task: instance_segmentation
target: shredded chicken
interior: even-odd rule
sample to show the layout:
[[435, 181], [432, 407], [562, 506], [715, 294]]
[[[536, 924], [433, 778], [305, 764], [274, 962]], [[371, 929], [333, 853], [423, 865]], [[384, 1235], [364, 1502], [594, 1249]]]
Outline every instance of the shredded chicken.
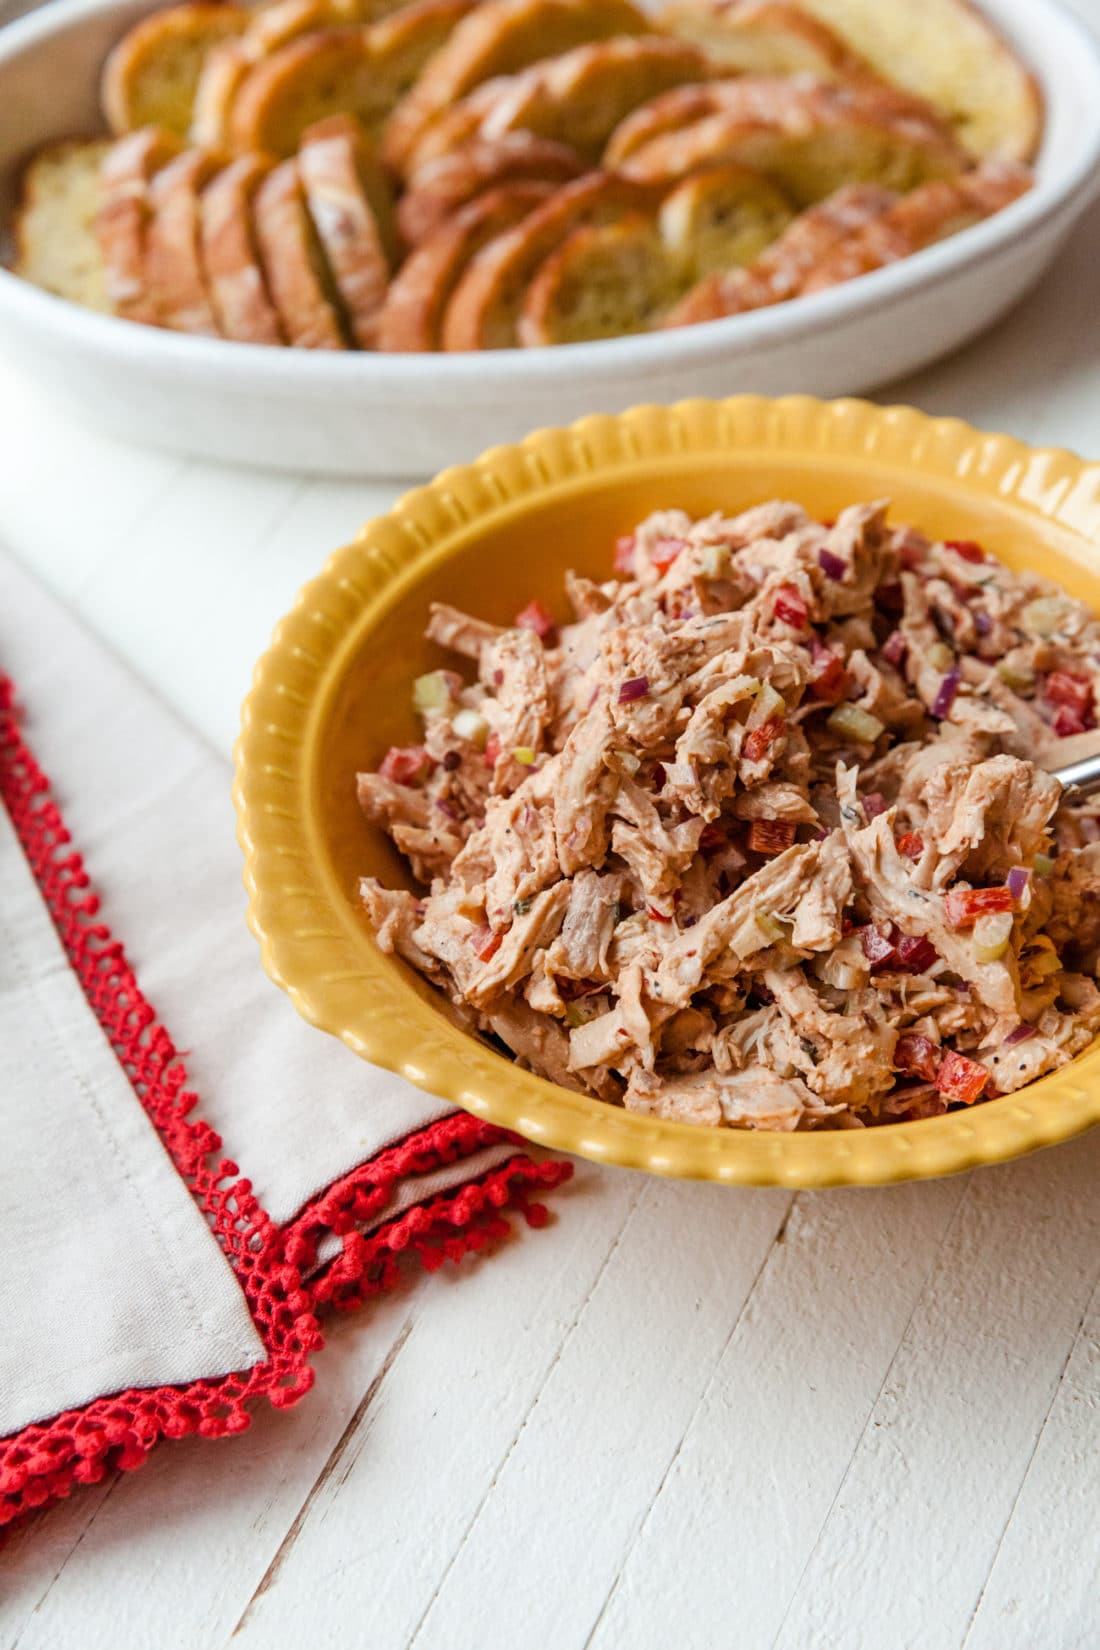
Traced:
[[1084, 608], [1046, 580], [1010, 571], [971, 542], [933, 542], [911, 527], [891, 527], [884, 502], [854, 505], [828, 525], [779, 500], [729, 518], [660, 511], [615, 547], [616, 579], [566, 578], [572, 620], [559, 625], [539, 600], [503, 627], [436, 605], [427, 634], [471, 663], [418, 679], [413, 697], [424, 722], [423, 744], [389, 751], [378, 772], [358, 775], [360, 806], [402, 850], [424, 890], [416, 895], [363, 880], [360, 897], [379, 944], [426, 975], [476, 1028], [504, 1044], [523, 1067], [632, 1111], [696, 1124], [780, 1130], [872, 1126], [927, 1117], [1016, 1089], [1065, 1064], [1100, 1031], [1100, 804], [1065, 800], [1045, 768], [1096, 747], [1100, 628]]

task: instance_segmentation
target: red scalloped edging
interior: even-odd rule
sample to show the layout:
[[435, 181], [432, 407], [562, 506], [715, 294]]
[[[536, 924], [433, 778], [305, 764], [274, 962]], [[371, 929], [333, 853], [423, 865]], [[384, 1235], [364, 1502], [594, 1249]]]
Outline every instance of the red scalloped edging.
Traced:
[[[322, 1194], [287, 1228], [272, 1223], [233, 1161], [220, 1156], [223, 1141], [209, 1125], [192, 1115], [198, 1097], [185, 1088], [186, 1070], [167, 1032], [143, 996], [122, 947], [96, 917], [100, 906], [78, 853], [65, 851], [71, 840], [46, 778], [19, 732], [12, 682], [0, 674], [0, 793], [71, 963], [120, 1062], [186, 1185], [199, 1203], [241, 1284], [267, 1357], [250, 1371], [178, 1386], [127, 1390], [0, 1439], [0, 1527], [104, 1477], [109, 1470], [140, 1467], [159, 1438], [224, 1437], [249, 1427], [248, 1402], [265, 1396], [274, 1407], [287, 1407], [305, 1395], [314, 1379], [308, 1356], [323, 1344], [316, 1314], [323, 1306], [352, 1307], [393, 1284], [401, 1255], [412, 1252], [429, 1269], [480, 1248], [507, 1229], [500, 1211], [518, 1206], [532, 1225], [543, 1225], [546, 1210], [527, 1201], [529, 1191], [557, 1186], [571, 1174], [570, 1164], [515, 1157], [476, 1181], [415, 1207], [365, 1237], [358, 1228], [385, 1205], [404, 1175], [423, 1172], [513, 1137], [462, 1113], [432, 1124], [364, 1164]], [[339, 1257], [307, 1282], [321, 1238], [331, 1230], [343, 1240]]]

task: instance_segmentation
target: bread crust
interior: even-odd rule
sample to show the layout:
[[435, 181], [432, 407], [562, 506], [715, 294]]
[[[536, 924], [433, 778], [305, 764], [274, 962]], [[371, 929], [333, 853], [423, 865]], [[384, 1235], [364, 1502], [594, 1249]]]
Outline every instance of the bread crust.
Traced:
[[158, 316], [147, 289], [145, 262], [146, 237], [152, 214], [150, 184], [157, 171], [179, 154], [182, 144], [177, 135], [151, 126], [117, 139], [108, 149], [100, 171], [101, 203], [95, 221], [95, 233], [103, 258], [107, 297], [113, 311], [122, 317], [152, 325], [158, 324]]
[[869, 184], [845, 185], [831, 196], [800, 214], [783, 234], [748, 268], [716, 272], [703, 279], [677, 303], [664, 320], [665, 327], [678, 327], [723, 318], [786, 301], [797, 294], [813, 270], [825, 261], [836, 246], [890, 209], [898, 199], [894, 193]]
[[295, 153], [305, 128], [330, 115], [353, 113], [375, 139], [384, 121], [430, 57], [477, 0], [418, 0], [369, 27], [338, 27], [300, 36], [253, 65], [235, 95], [230, 120], [232, 146], [239, 151], [258, 149], [284, 157]]
[[488, 242], [469, 264], [445, 311], [441, 335], [444, 350], [451, 351], [513, 347], [518, 343], [517, 326], [527, 286], [538, 268], [572, 229], [591, 222], [607, 222], [630, 210], [654, 211], [660, 193], [617, 176], [596, 172], [564, 186], [513, 229]]
[[713, 69], [706, 55], [688, 43], [654, 35], [610, 39], [585, 45], [523, 71], [500, 90], [482, 119], [479, 131], [490, 139], [521, 128], [550, 139], [570, 143], [588, 162], [597, 163], [613, 130], [631, 110], [675, 86], [708, 79]]
[[955, 179], [935, 181], [916, 190], [840, 242], [811, 272], [799, 290], [804, 294], [822, 290], [901, 260], [975, 224], [1003, 209], [1031, 188], [1032, 176], [1028, 169], [1015, 163], [993, 163]]
[[306, 130], [297, 158], [308, 209], [332, 274], [356, 344], [362, 349], [374, 349], [379, 315], [389, 283], [392, 263], [384, 227], [371, 199], [389, 208], [387, 187], [361, 128], [352, 117], [334, 116]]
[[155, 174], [150, 185], [151, 214], [145, 243], [145, 276], [148, 295], [161, 325], [172, 330], [207, 336], [221, 336], [208, 292], [199, 249], [200, 192], [217, 173], [223, 162], [208, 151], [191, 148], [176, 156]]
[[439, 348], [441, 323], [448, 302], [466, 267], [482, 246], [511, 228], [547, 199], [554, 189], [551, 183], [526, 179], [492, 188], [461, 207], [435, 229], [409, 257], [391, 285], [379, 320], [377, 348], [389, 351], [431, 351]]
[[969, 157], [942, 121], [921, 111], [910, 96], [879, 86], [827, 85], [797, 78], [725, 81], [711, 88], [716, 112], [680, 129], [655, 137], [635, 151], [622, 167], [625, 175], [650, 181], [679, 179], [704, 164], [732, 163], [762, 172], [802, 207], [813, 204], [847, 181], [871, 181], [903, 191], [939, 177], [956, 175], [969, 164]]
[[564, 145], [520, 131], [492, 141], [476, 140], [427, 164], [413, 176], [397, 207], [397, 222], [404, 243], [414, 247], [429, 237], [435, 229], [461, 207], [481, 193], [507, 183], [528, 180], [559, 184], [580, 176], [585, 168], [574, 150]]
[[118, 135], [154, 123], [185, 137], [190, 127], [195, 92], [205, 54], [216, 44], [243, 33], [250, 17], [246, 8], [223, 0], [191, 0], [153, 13], [127, 31], [107, 57], [100, 81], [101, 105], [110, 130]]
[[235, 98], [257, 59], [244, 38], [220, 42], [209, 51], [204, 61], [195, 92], [190, 129], [191, 142], [200, 147], [227, 149], [231, 141], [231, 117]]
[[867, 60], [826, 24], [789, 0], [671, 0], [655, 14], [658, 26], [703, 48], [723, 66], [749, 75], [808, 73], [823, 81], [854, 81], [878, 78]]
[[200, 198], [200, 253], [214, 313], [223, 337], [239, 342], [280, 346], [286, 340], [269, 295], [256, 246], [252, 222], [252, 197], [274, 164], [267, 156], [247, 155], [231, 160], [205, 188]]
[[261, 264], [269, 291], [288, 343], [297, 348], [339, 350], [347, 348], [343, 326], [331, 288], [331, 279], [315, 240], [296, 159], [291, 158], [274, 167], [260, 185], [253, 199], [253, 220]]
[[416, 83], [390, 116], [383, 139], [383, 157], [397, 171], [405, 166], [422, 132], [437, 116], [487, 80], [517, 72], [538, 61], [548, 59], [589, 41], [651, 32], [652, 25], [630, 0], [485, 0], [455, 30], [447, 42], [426, 65]]

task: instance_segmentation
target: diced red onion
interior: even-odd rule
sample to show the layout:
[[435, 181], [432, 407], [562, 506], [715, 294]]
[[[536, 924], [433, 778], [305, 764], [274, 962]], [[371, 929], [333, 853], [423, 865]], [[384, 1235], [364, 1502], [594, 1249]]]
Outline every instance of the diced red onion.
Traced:
[[636, 701], [648, 696], [650, 689], [648, 677], [640, 675], [640, 677], [624, 680], [619, 687], [618, 703], [628, 703]]
[[438, 810], [451, 820], [458, 820], [458, 814], [452, 805], [447, 801], [443, 799], [437, 799], [435, 805]]
[[1018, 902], [1022, 897], [1029, 885], [1030, 875], [1026, 869], [1017, 867], [1009, 870], [1006, 880], [1007, 886], [1014, 900]]
[[986, 636], [990, 634], [993, 626], [992, 618], [982, 610], [978, 610], [973, 615], [975, 627], [978, 634], [982, 636]]
[[884, 643], [881, 649], [881, 653], [886, 660], [895, 666], [900, 665], [906, 654], [908, 645], [906, 639], [900, 630], [894, 630]]
[[842, 558], [826, 548], [820, 548], [818, 554], [819, 566], [829, 579], [836, 581], [842, 580], [847, 572], [847, 563]]
[[862, 801], [864, 812], [869, 822], [886, 811], [886, 802], [881, 793], [871, 792], [863, 796]]
[[1017, 1026], [1004, 1040], [1004, 1046], [1009, 1047], [1017, 1045], [1037, 1034], [1037, 1028], [1025, 1022]]
[[947, 717], [954, 703], [962, 675], [957, 665], [951, 668], [942, 679], [931, 709], [931, 715], [935, 718], [941, 720]]

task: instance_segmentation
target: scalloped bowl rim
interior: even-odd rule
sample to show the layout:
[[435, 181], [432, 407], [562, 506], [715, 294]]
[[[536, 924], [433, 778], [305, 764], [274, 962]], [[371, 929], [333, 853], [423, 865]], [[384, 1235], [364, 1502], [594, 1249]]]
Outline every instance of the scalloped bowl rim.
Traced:
[[[317, 916], [347, 916], [349, 902], [322, 868], [306, 798], [319, 714], [340, 676], [345, 650], [362, 639], [390, 603], [475, 530], [479, 516], [497, 522], [567, 488], [575, 492], [638, 464], [722, 450], [724, 429], [740, 417], [775, 439], [777, 423], [791, 426], [794, 464], [812, 454], [881, 457], [888, 439], [896, 464], [909, 460], [915, 480], [961, 478], [976, 496], [1056, 521], [1081, 550], [1091, 541], [1057, 514], [1062, 502], [1092, 487], [1100, 529], [1100, 468], [1062, 449], [1034, 449], [1010, 437], [979, 431], [961, 421], [858, 401], [740, 396], [722, 402], [694, 400], [592, 417], [497, 448], [403, 495], [390, 512], [367, 523], [353, 542], [330, 556], [319, 576], [304, 586], [255, 669], [235, 750], [234, 794], [251, 929], [260, 944], [263, 966], [306, 1020], [343, 1040], [355, 1053], [442, 1098], [544, 1146], [652, 1173], [736, 1184], [799, 1187], [882, 1184], [959, 1172], [1070, 1139], [1100, 1121], [1100, 1040], [1061, 1070], [1016, 1093], [944, 1117], [865, 1130], [787, 1133], [704, 1127], [636, 1115], [536, 1077], [457, 1028], [415, 990], [402, 965], [377, 950], [363, 926], [355, 944], [333, 929], [342, 970], [303, 961], [302, 936], [288, 918], [279, 893], [291, 862], [298, 883], [308, 880]], [[492, 504], [438, 521], [488, 476], [493, 476]], [[1046, 505], [1019, 496], [1037, 466], [1064, 484], [1048, 488]], [[601, 439], [618, 444], [613, 460], [595, 464], [567, 457]], [[518, 489], [510, 492], [499, 476], [531, 458]], [[313, 677], [305, 692], [286, 685], [305, 671]], [[344, 987], [350, 979], [362, 988], [350, 1009]], [[369, 593], [358, 582], [365, 565], [372, 569]], [[655, 432], [669, 444], [644, 452]], [[985, 456], [979, 473], [971, 462], [978, 445]], [[1100, 554], [1092, 570], [1100, 590]], [[692, 424], [705, 434], [683, 435]]]

